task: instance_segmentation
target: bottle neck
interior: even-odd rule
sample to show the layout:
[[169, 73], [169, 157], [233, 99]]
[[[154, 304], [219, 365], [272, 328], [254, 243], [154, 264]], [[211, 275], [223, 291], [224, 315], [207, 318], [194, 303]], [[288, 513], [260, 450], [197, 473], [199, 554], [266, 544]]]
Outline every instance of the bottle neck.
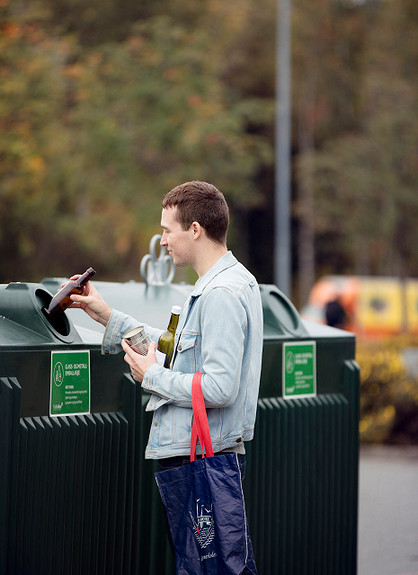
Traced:
[[88, 280], [95, 275], [95, 271], [91, 268], [90, 267], [87, 271], [78, 278], [77, 283], [78, 285], [82, 286], [87, 283]]
[[179, 319], [179, 315], [175, 314], [171, 314], [170, 321], [168, 327], [168, 331], [169, 331], [174, 334], [176, 330], [178, 323]]

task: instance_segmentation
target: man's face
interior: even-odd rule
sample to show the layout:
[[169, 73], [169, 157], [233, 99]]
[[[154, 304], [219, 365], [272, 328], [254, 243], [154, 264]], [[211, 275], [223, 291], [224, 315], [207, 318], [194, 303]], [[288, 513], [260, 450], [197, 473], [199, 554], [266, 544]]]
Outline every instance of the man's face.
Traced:
[[173, 259], [175, 266], [182, 267], [189, 265], [193, 265], [194, 258], [193, 257], [193, 236], [192, 227], [188, 230], [183, 230], [181, 225], [177, 219], [177, 206], [165, 208], [162, 210], [161, 225], [163, 232], [160, 244], [167, 248], [168, 253]]

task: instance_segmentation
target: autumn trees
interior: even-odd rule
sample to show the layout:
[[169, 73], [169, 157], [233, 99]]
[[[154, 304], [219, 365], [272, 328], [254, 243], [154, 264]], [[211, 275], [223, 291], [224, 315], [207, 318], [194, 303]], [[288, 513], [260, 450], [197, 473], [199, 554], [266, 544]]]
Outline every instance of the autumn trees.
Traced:
[[[229, 237], [230, 247], [248, 263], [263, 284], [273, 281], [272, 251], [274, 185], [275, 43], [275, 2], [180, 1], [176, 2], [93, 1], [3, 0], [0, 18], [0, 282], [39, 280], [46, 275], [64, 275], [93, 264], [103, 279], [138, 279], [138, 265], [152, 235], [159, 232], [160, 202], [163, 193], [181, 181], [196, 178], [210, 180], [222, 189], [230, 201], [234, 224]], [[417, 275], [417, 165], [416, 69], [418, 12], [415, 0], [353, 2], [348, 0], [294, 0], [292, 6], [292, 189], [293, 271], [295, 294], [302, 304], [312, 280], [323, 272]]]

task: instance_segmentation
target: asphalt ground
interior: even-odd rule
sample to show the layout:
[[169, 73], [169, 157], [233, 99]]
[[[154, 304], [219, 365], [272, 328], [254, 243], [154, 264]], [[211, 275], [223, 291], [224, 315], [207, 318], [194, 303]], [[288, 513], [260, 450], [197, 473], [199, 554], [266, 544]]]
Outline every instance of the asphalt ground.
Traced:
[[398, 447], [386, 446], [370, 447], [362, 446], [360, 452], [359, 493], [358, 565], [358, 575], [418, 575], [418, 447]]

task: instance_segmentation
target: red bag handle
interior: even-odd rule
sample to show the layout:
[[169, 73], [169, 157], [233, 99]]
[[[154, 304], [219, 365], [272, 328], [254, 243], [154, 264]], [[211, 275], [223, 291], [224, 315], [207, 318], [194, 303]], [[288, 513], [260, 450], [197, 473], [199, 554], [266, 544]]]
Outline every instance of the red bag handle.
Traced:
[[190, 462], [196, 460], [196, 449], [198, 438], [202, 448], [202, 457], [209, 457], [214, 455], [213, 451], [204, 399], [201, 387], [201, 380], [203, 373], [196, 372], [194, 375], [192, 383], [192, 404], [194, 417], [191, 438]]

